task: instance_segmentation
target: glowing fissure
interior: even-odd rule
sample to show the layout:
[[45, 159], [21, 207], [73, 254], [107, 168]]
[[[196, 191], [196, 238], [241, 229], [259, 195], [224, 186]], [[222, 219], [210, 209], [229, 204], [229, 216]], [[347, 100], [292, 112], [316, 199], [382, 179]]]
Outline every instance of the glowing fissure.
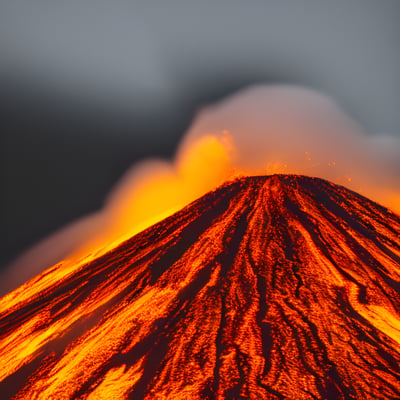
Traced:
[[385, 208], [349, 190], [320, 179], [291, 175], [241, 178], [207, 194], [175, 214], [140, 233], [98, 258], [84, 262], [64, 273], [65, 264], [60, 263], [0, 300], [0, 350], [2, 399], [214, 399], [248, 398], [253, 399], [396, 399], [400, 392], [400, 218]]

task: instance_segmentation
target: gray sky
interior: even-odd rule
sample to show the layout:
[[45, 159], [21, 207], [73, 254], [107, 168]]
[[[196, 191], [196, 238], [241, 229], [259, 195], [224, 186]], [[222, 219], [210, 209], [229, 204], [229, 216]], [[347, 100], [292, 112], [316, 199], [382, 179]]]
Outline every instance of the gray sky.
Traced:
[[400, 54], [398, 47], [400, 36], [400, 2], [396, 0], [339, 0], [324, 2], [319, 0], [233, 1], [74, 1], [2, 0], [0, 4], [0, 99], [4, 112], [1, 140], [2, 225], [3, 263], [16, 255], [24, 248], [65, 223], [99, 208], [107, 192], [128, 166], [146, 156], [170, 157], [196, 110], [246, 85], [256, 83], [296, 83], [319, 90], [331, 96], [372, 134], [387, 133], [400, 136], [399, 89]]
[[358, 118], [373, 131], [400, 131], [400, 117], [397, 111], [400, 95], [397, 73], [400, 69], [400, 55], [398, 50], [400, 6], [397, 0], [341, 0], [329, 3], [316, 0], [284, 1], [204, 1], [200, 2], [174, 1], [119, 1], [107, 2], [95, 0], [61, 2], [16, 0], [1, 4], [0, 20], [2, 67], [2, 77], [23, 80], [62, 94], [107, 102], [115, 106], [135, 101], [138, 95], [146, 102], [155, 103], [162, 107], [172, 102], [176, 108], [184, 100], [188, 86], [209, 85], [220, 80], [253, 79], [292, 80], [320, 89], [335, 97], [354, 111]]

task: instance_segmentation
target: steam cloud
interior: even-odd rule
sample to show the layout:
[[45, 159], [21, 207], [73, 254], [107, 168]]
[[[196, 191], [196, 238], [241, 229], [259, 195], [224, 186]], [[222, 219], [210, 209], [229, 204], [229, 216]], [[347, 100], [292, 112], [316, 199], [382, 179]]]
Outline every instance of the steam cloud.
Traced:
[[4, 293], [70, 254], [81, 254], [106, 245], [112, 241], [126, 238], [177, 210], [225, 181], [240, 175], [264, 175], [274, 173], [295, 173], [324, 178], [352, 189], [390, 208], [396, 212], [400, 213], [400, 139], [387, 135], [369, 135], [343, 112], [331, 99], [314, 91], [300, 87], [280, 86], [256, 86], [246, 89], [204, 109], [198, 114], [184, 137], [173, 161], [151, 160], [140, 163], [127, 172], [107, 199], [103, 210], [73, 224], [44, 241], [15, 261], [10, 267], [0, 289]]

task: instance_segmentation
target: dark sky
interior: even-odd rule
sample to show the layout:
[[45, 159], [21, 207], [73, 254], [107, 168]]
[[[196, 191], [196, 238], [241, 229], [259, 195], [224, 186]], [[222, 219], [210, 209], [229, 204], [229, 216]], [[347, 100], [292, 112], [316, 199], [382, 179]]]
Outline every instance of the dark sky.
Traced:
[[399, 78], [400, 2], [396, 0], [339, 0], [324, 2], [319, 0], [273, 1], [119, 1], [105, 2], [97, 0], [59, 2], [38, 0], [10, 1], [0, 0], [0, 86], [1, 134], [0, 265], [4, 265], [24, 249], [68, 222], [99, 208], [111, 187], [132, 163], [149, 156], [171, 157], [194, 113], [204, 105], [249, 84], [258, 83], [297, 83], [319, 90], [334, 97], [352, 117], [363, 124], [371, 134], [387, 133], [400, 134], [400, 91]]

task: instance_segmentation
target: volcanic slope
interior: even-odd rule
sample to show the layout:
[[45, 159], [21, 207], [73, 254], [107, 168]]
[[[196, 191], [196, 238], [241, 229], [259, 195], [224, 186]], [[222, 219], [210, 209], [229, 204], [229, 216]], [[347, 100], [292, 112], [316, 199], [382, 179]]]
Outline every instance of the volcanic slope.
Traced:
[[189, 205], [179, 212], [140, 233], [99, 258], [64, 272], [61, 262], [0, 300], [0, 399], [294, 399], [400, 399], [400, 218], [385, 208], [349, 190], [320, 179], [293, 175], [274, 175], [266, 177], [248, 177], [226, 184]]

